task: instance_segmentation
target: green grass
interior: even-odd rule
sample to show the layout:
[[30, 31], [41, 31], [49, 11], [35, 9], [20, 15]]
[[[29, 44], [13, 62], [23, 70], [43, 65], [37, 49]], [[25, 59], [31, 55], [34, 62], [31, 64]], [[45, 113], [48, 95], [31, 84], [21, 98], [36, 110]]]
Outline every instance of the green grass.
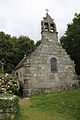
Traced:
[[76, 90], [74, 90], [66, 92], [62, 92], [50, 94], [42, 95], [34, 97], [31, 97], [29, 100], [25, 99], [20, 99], [21, 115], [18, 119], [17, 117], [16, 120], [80, 120], [80, 89]]

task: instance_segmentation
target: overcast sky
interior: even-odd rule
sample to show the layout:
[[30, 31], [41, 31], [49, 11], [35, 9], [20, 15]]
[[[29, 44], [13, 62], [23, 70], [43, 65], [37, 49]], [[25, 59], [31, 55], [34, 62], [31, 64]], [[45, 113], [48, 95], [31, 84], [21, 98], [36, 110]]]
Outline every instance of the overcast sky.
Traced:
[[49, 10], [49, 14], [54, 20], [57, 26], [57, 29], [59, 37], [63, 35], [66, 29], [67, 23], [69, 23], [71, 22], [73, 18], [75, 13], [79, 13], [80, 11], [80, 0], [0, 0], [0, 31], [4, 31], [4, 32], [15, 36], [24, 35], [28, 36], [35, 41], [40, 40], [41, 36], [40, 31], [41, 33], [41, 23], [40, 23], [43, 18], [44, 16], [45, 18], [46, 13], [45, 9], [48, 8]]

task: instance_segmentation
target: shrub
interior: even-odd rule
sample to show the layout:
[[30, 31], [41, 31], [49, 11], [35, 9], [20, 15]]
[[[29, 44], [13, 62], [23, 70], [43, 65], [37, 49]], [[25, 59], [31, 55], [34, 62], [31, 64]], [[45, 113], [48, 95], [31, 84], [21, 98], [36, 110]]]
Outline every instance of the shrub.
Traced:
[[7, 75], [9, 74], [4, 75], [0, 76], [0, 93], [8, 93], [18, 95], [19, 93], [19, 87], [20, 89], [19, 85], [19, 81], [11, 74]]
[[[0, 114], [0, 120], [13, 120], [20, 115], [20, 109], [19, 102], [19, 98], [17, 96], [8, 94], [6, 95], [0, 95], [0, 111], [1, 109]], [[4, 115], [4, 113], [5, 113], [5, 114]]]
[[80, 76], [78, 76], [78, 81], [80, 87]]

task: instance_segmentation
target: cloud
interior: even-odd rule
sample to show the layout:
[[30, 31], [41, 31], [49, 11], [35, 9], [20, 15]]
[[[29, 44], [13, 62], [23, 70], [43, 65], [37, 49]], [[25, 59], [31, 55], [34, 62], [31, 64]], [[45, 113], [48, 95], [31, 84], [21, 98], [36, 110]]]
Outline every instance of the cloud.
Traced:
[[40, 22], [45, 15], [46, 13], [45, 9], [48, 8], [50, 10], [49, 13], [54, 20], [56, 22], [59, 35], [59, 38], [65, 32], [66, 28], [66, 24], [70, 22], [71, 22], [72, 18], [73, 18], [75, 13], [80, 11], [80, 1], [78, 0], [77, 0], [73, 2], [73, 0], [0, 0], [0, 31], [3, 31], [9, 34], [14, 35], [24, 35], [28, 36], [34, 40], [36, 40], [35, 41], [40, 39]]

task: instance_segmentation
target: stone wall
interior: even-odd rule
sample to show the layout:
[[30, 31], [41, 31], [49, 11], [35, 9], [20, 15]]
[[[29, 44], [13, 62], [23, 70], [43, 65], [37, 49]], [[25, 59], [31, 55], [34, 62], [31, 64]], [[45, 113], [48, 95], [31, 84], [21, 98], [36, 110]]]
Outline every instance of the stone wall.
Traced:
[[[38, 94], [39, 93], [51, 93], [55, 91], [58, 91], [66, 89], [71, 89], [77, 87], [78, 87], [78, 82], [77, 77], [75, 71], [75, 66], [73, 62], [70, 58], [70, 57], [58, 42], [58, 34], [56, 28], [56, 24], [55, 24], [53, 19], [47, 14], [46, 13], [46, 17], [42, 19], [41, 26], [42, 41], [41, 43], [34, 52], [27, 57], [24, 66], [24, 91], [23, 89], [24, 97], [25, 97]], [[50, 64], [51, 59], [56, 59], [57, 63], [57, 66], [58, 70], [56, 71], [51, 71], [51, 62]], [[53, 68], [55, 66], [54, 64]]]
[[17, 115], [18, 117], [19, 113], [19, 106], [18, 102], [19, 102], [17, 97], [15, 96], [1, 96], [0, 94], [0, 120], [14, 120]]
[[[22, 67], [16, 70], [15, 72], [15, 76], [16, 76], [20, 83], [21, 91], [23, 89], [24, 83], [24, 66], [22, 66]], [[16, 75], [17, 74], [19, 75]]]
[[[27, 58], [27, 62], [25, 64], [24, 75], [25, 73], [24, 84], [24, 97], [30, 96], [33, 95], [44, 92], [46, 93], [50, 93], [55, 91], [59, 91], [61, 90], [73, 88], [78, 86], [77, 76], [76, 75], [75, 71], [74, 64], [70, 58], [65, 51], [58, 42], [58, 40], [57, 33], [47, 33], [45, 31], [42, 37], [42, 42], [38, 48], [29, 56]], [[58, 63], [58, 72], [51, 72], [50, 59], [53, 58], [53, 57], [57, 59]]]

